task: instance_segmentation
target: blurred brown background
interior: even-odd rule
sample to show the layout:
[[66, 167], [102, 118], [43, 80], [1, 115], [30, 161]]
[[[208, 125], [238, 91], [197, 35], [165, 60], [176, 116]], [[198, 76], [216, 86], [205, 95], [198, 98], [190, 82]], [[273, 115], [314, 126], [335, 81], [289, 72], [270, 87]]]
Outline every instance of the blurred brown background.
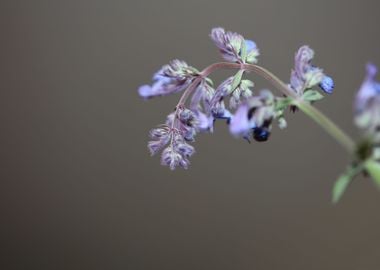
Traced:
[[[317, 106], [354, 136], [358, 135], [352, 124], [352, 99], [364, 76], [364, 65], [369, 59], [380, 66], [379, 1], [282, 1], [278, 0], [190, 1], [83, 1], [2, 1], [0, 5], [0, 104], [1, 141], [0, 190], [0, 269], [163, 269], [167, 270], [236, 269], [380, 270], [380, 194], [368, 178], [357, 179], [337, 206], [330, 204], [330, 192], [334, 181], [350, 160], [342, 148], [302, 113], [288, 116], [289, 128], [284, 131], [276, 130], [268, 143], [248, 145], [245, 141], [232, 138], [223, 122], [218, 124], [214, 135], [198, 135], [191, 169], [172, 171], [160, 166], [158, 157], [151, 158], [146, 147], [148, 130], [161, 123], [176, 103], [178, 96], [143, 102], [135, 92], [139, 85], [150, 82], [152, 74], [171, 59], [180, 58], [200, 69], [220, 59], [216, 49], [207, 36], [211, 28], [217, 26], [238, 32], [256, 41], [261, 51], [260, 63], [287, 82], [293, 62], [293, 54], [300, 45], [309, 44], [317, 53], [315, 62], [335, 78], [336, 92]], [[258, 89], [271, 86], [253, 75]], [[220, 80], [229, 73], [220, 71], [213, 77]]]

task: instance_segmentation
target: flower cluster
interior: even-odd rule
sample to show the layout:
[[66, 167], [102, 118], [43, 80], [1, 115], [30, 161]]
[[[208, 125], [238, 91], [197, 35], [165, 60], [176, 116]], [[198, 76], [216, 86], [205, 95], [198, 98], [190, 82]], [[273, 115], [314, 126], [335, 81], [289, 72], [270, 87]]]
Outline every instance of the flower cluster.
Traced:
[[[284, 118], [285, 109], [292, 105], [292, 98], [288, 95], [276, 97], [268, 90], [263, 90], [255, 95], [253, 91], [254, 83], [244, 77], [258, 61], [259, 51], [254, 41], [245, 39], [242, 35], [219, 28], [213, 28], [210, 37], [220, 52], [223, 58], [230, 63], [221, 62], [213, 66], [225, 66], [238, 69], [235, 75], [229, 77], [223, 81], [214, 90], [212, 81], [207, 77], [210, 72], [209, 68], [201, 72], [179, 60], [174, 60], [160, 69], [153, 77], [153, 85], [144, 85], [139, 88], [139, 95], [145, 99], [184, 91], [182, 96], [174, 111], [168, 115], [166, 123], [151, 131], [150, 136], [152, 140], [147, 144], [152, 155], [161, 152], [161, 163], [173, 169], [179, 166], [185, 168], [189, 166], [189, 157], [195, 153], [194, 148], [188, 143], [194, 141], [195, 135], [200, 132], [212, 132], [215, 119], [225, 119], [230, 126], [230, 131], [233, 135], [244, 138], [249, 141], [251, 137], [255, 140], [261, 142], [268, 140], [271, 133], [272, 123], [276, 120], [280, 128], [285, 128], [287, 124]], [[296, 54], [295, 70], [293, 70], [288, 93], [294, 92], [306, 101], [315, 101], [323, 97], [311, 88], [318, 84], [327, 93], [332, 93], [333, 83], [331, 78], [324, 75], [321, 69], [314, 67], [311, 63], [314, 53], [308, 46], [302, 46]]]
[[[290, 83], [286, 84], [264, 68], [256, 65], [258, 61], [259, 51], [254, 41], [245, 39], [242, 35], [219, 28], [213, 28], [210, 37], [219, 50], [224, 60], [229, 61], [212, 64], [201, 72], [182, 61], [176, 59], [164, 66], [153, 76], [153, 85], [142, 85], [137, 91], [143, 99], [183, 92], [181, 97], [174, 111], [168, 115], [165, 123], [150, 131], [151, 141], [147, 145], [152, 155], [161, 152], [161, 163], [173, 170], [178, 167], [187, 168], [190, 164], [189, 159], [195, 152], [194, 147], [188, 143], [193, 143], [198, 132], [213, 132], [214, 122], [218, 119], [226, 120], [230, 131], [234, 136], [246, 139], [250, 142], [251, 138], [259, 142], [267, 141], [271, 135], [273, 123], [276, 122], [281, 129], [286, 127], [285, 112], [288, 107], [293, 111], [300, 109], [313, 119], [331, 135], [341, 143], [350, 153], [355, 152], [354, 160], [336, 182], [333, 189], [333, 201], [337, 202], [350, 182], [357, 174], [364, 173], [371, 176], [380, 187], [380, 83], [374, 80], [378, 69], [373, 65], [367, 64], [367, 75], [357, 95], [355, 102], [355, 123], [363, 132], [364, 136], [357, 144], [329, 119], [310, 104], [325, 97], [314, 87], [318, 86], [325, 94], [332, 94], [334, 87], [334, 80], [325, 74], [322, 69], [312, 64], [314, 52], [309, 46], [303, 46], [295, 53], [295, 64], [291, 72]], [[283, 93], [278, 97], [268, 90], [263, 90], [257, 93], [253, 92], [254, 82], [243, 77], [252, 70], [274, 84]], [[214, 71], [221, 68], [237, 69], [236, 73], [223, 81], [214, 89], [212, 80], [208, 76]]]
[[193, 142], [200, 125], [196, 116], [191, 110], [185, 108], [181, 108], [175, 112], [168, 115], [166, 123], [163, 125], [150, 131], [150, 136], [152, 140], [148, 143], [148, 147], [152, 155], [156, 154], [160, 151], [163, 150], [161, 157], [161, 164], [168, 166], [172, 169], [174, 169], [179, 166], [184, 168], [188, 168], [189, 162], [188, 158], [193, 155], [195, 151], [193, 146], [192, 146], [187, 142]]
[[144, 98], [149, 98], [157, 96], [163, 96], [182, 91], [187, 88], [193, 79], [199, 75], [199, 73], [194, 67], [188, 66], [186, 62], [177, 59], [172, 61], [167, 65], [163, 66], [159, 71], [154, 74], [153, 79], [154, 83], [150, 86], [151, 85], [145, 85], [141, 86], [138, 90], [140, 96]]
[[311, 64], [311, 62], [314, 57], [314, 51], [310, 47], [306, 46], [302, 46], [297, 52], [295, 56], [295, 66], [291, 73], [290, 84], [291, 89], [293, 89], [296, 94], [301, 97], [307, 90], [311, 89], [317, 85], [326, 93], [331, 94], [334, 88], [334, 82], [332, 78], [324, 74], [323, 70]]
[[237, 33], [226, 31], [222, 28], [213, 28], [210, 36], [213, 41], [218, 48], [222, 56], [225, 60], [230, 62], [245, 63], [250, 63], [252, 64], [257, 62], [257, 58], [259, 54], [259, 51], [257, 47], [255, 42], [251, 40], [245, 40], [243, 36]]

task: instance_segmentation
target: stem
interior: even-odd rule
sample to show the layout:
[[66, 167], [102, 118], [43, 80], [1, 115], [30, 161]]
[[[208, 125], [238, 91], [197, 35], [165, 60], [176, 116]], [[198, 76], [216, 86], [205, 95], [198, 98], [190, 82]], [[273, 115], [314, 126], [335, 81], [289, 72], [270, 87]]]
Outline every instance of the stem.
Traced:
[[198, 86], [201, 81], [215, 71], [219, 69], [240, 69], [254, 72], [268, 81], [285, 95], [294, 99], [293, 104], [316, 122], [329, 134], [334, 138], [350, 153], [354, 152], [355, 145], [354, 141], [341, 129], [325, 115], [319, 110], [303, 100], [286, 84], [272, 73], [266, 69], [260, 66], [251, 64], [246, 64], [223, 62], [219, 62], [206, 67], [194, 81], [190, 85], [183, 94], [176, 108], [183, 106], [189, 96]]
[[355, 149], [355, 144], [353, 140], [341, 129], [325, 115], [320, 111], [308, 103], [301, 100], [296, 100], [295, 105], [307, 115], [315, 121], [328, 133], [340, 143], [349, 153], [353, 153]]

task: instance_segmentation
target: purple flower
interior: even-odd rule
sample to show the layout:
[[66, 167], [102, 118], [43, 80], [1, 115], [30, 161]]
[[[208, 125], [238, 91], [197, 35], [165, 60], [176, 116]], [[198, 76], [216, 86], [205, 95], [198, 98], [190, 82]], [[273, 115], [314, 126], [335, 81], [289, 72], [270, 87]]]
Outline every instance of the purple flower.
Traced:
[[201, 131], [213, 131], [213, 119], [211, 111], [211, 100], [215, 92], [215, 90], [209, 85], [212, 83], [211, 81], [203, 80], [199, 85], [192, 97], [190, 104], [190, 109], [194, 114], [197, 120], [197, 128]]
[[210, 36], [219, 50], [225, 60], [230, 62], [247, 63], [256, 63], [259, 55], [259, 51], [256, 45], [256, 43], [251, 40], [245, 40], [243, 36], [237, 33], [226, 31], [221, 27], [212, 29]]
[[235, 114], [232, 118], [230, 125], [230, 131], [233, 135], [241, 137], [248, 138], [251, 132], [255, 140], [260, 141], [265, 141], [269, 136], [271, 128], [272, 121], [278, 116], [276, 108], [276, 100], [272, 93], [267, 90], [262, 90], [259, 96], [255, 96], [251, 98], [246, 102], [240, 105]]
[[166, 123], [150, 131], [150, 136], [152, 140], [148, 143], [148, 147], [152, 155], [156, 154], [162, 150], [161, 159], [161, 163], [170, 167], [172, 170], [179, 166], [186, 169], [190, 163], [189, 159], [195, 152], [195, 148], [188, 143], [193, 141], [196, 134], [200, 131], [208, 130], [210, 125], [210, 119], [205, 114], [200, 111], [194, 111], [180, 106], [176, 111], [168, 115]]
[[356, 97], [355, 104], [355, 122], [357, 126], [365, 131], [369, 137], [371, 137], [376, 143], [380, 143], [380, 83], [375, 80], [375, 77], [377, 73], [377, 67], [371, 64], [367, 64], [367, 73], [366, 77], [359, 90]]
[[171, 170], [173, 170], [177, 167], [180, 166], [185, 169], [187, 169], [189, 164], [189, 163], [188, 159], [183, 157], [177, 150], [172, 147], [167, 147], [163, 152], [161, 158], [161, 165], [168, 166], [169, 166]]
[[234, 77], [230, 77], [228, 78], [222, 82], [215, 91], [215, 93], [210, 102], [211, 110], [213, 117], [217, 119], [225, 119], [230, 120], [232, 115], [225, 107], [224, 98], [230, 93], [231, 87], [232, 82]]
[[332, 78], [327, 76], [323, 73], [323, 70], [317, 67], [313, 66], [311, 62], [314, 57], [314, 51], [310, 47], [306, 46], [302, 46], [297, 52], [295, 56], [295, 66], [291, 73], [290, 83], [290, 87], [295, 91], [298, 96], [302, 96], [305, 91], [312, 88], [318, 84], [322, 90], [327, 93], [332, 93], [334, 87], [334, 83]]
[[236, 136], [248, 137], [248, 135], [251, 131], [254, 127], [255, 129], [256, 125], [255, 121], [251, 118], [249, 118], [249, 113], [250, 109], [249, 105], [246, 101], [245, 103], [241, 104], [237, 110], [236, 111], [232, 120], [231, 121], [229, 128], [231, 133]]
[[255, 85], [254, 84], [252, 81], [248, 80], [241, 80], [241, 81], [237, 87], [230, 93], [230, 98], [229, 107], [233, 109], [235, 109], [241, 102], [246, 100], [252, 96], [252, 92], [251, 88]]
[[162, 126], [158, 128], [150, 130], [150, 137], [154, 140], [149, 142], [148, 143], [148, 148], [152, 156], [156, 154], [161, 150], [168, 144], [171, 137], [171, 132], [169, 127], [165, 125]]
[[144, 98], [151, 98], [151, 97], [168, 95], [174, 93], [179, 92], [187, 88], [194, 78], [198, 76], [199, 72], [195, 68], [188, 66], [186, 62], [179, 60], [172, 60], [169, 64], [162, 67], [153, 77], [153, 85], [145, 85], [141, 86], [138, 90], [140, 96]]
[[356, 97], [356, 102], [355, 104], [356, 112], [361, 112], [365, 109], [367, 108], [368, 103], [370, 103], [372, 99], [377, 98], [380, 94], [380, 85], [376, 80], [375, 82], [375, 77], [378, 71], [376, 66], [372, 64], [367, 64], [366, 69], [367, 72], [366, 77], [359, 90]]
[[211, 105], [213, 116], [218, 119], [227, 119], [229, 123], [232, 116], [229, 110], [226, 109], [224, 101], [228, 97], [230, 98], [229, 103], [229, 108], [235, 109], [241, 102], [246, 100], [253, 95], [251, 89], [254, 85], [253, 81], [247, 80], [243, 80], [237, 81], [236, 86], [233, 90], [232, 88], [236, 78], [232, 76], [223, 81], [216, 90], [214, 95], [211, 101]]

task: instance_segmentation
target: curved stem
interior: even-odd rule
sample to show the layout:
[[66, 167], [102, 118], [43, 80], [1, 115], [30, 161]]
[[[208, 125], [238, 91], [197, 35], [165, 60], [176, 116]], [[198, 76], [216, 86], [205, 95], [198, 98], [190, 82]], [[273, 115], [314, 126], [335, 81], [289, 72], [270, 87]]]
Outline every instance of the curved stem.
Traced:
[[190, 85], [183, 94], [176, 108], [183, 106], [189, 96], [198, 86], [203, 79], [218, 69], [240, 69], [248, 71], [252, 71], [259, 75], [268, 81], [285, 95], [294, 99], [293, 104], [320, 125], [323, 129], [340, 143], [347, 151], [351, 153], [354, 151], [355, 145], [354, 141], [341, 129], [325, 115], [320, 111], [309, 103], [304, 101], [286, 84], [271, 72], [261, 66], [250, 64], [244, 64], [224, 62], [219, 62], [206, 67], [194, 81]]

